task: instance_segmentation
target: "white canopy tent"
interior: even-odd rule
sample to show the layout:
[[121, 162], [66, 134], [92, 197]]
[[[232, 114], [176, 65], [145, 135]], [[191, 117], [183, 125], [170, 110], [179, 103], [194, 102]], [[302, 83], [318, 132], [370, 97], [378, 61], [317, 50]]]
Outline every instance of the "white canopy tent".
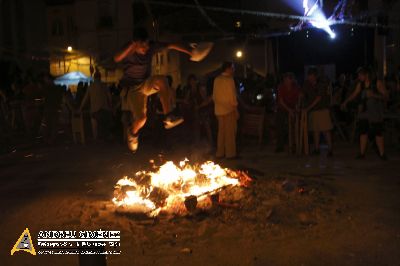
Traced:
[[76, 85], [80, 82], [89, 83], [93, 81], [94, 80], [90, 77], [85, 76], [82, 72], [76, 71], [75, 72], [71, 72], [58, 77], [54, 80], [54, 83], [57, 85], [64, 85], [68, 86], [72, 85]]

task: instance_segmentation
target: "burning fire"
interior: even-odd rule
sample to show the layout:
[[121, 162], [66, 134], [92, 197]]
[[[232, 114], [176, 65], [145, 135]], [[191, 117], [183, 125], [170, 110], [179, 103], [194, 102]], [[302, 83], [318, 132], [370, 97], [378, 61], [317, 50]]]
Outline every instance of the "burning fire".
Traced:
[[138, 171], [133, 179], [126, 176], [118, 181], [115, 187], [113, 202], [118, 206], [124, 207], [135, 212], [142, 212], [152, 216], [156, 216], [162, 211], [173, 213], [180, 213], [184, 212], [185, 200], [189, 198], [193, 198], [197, 199], [196, 204], [201, 205], [202, 202], [209, 200], [209, 196], [217, 193], [225, 188], [235, 186], [246, 186], [251, 180], [245, 173], [222, 168], [213, 162], [209, 161], [199, 165], [189, 165], [187, 159], [180, 162], [178, 167], [171, 160], [159, 167], [153, 172], [149, 171]]

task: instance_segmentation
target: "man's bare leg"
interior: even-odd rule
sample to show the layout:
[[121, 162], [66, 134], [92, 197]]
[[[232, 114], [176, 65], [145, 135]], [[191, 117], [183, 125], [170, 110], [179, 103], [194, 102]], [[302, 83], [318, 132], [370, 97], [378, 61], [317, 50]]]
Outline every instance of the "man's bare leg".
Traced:
[[172, 109], [171, 90], [169, 87], [166, 77], [162, 76], [158, 76], [153, 78], [152, 82], [152, 86], [158, 91], [159, 96], [163, 109], [163, 113], [166, 117], [164, 121], [164, 126], [167, 130], [168, 129], [172, 128], [180, 124], [184, 121], [181, 117], [176, 117], [172, 115], [171, 116]]
[[384, 156], [385, 155], [384, 146], [384, 137], [382, 136], [376, 136], [375, 139], [376, 143], [379, 153], [380, 156]]
[[130, 103], [131, 113], [133, 120], [130, 126], [127, 131], [127, 140], [128, 148], [134, 153], [137, 151], [139, 143], [138, 136], [141, 129], [145, 125], [147, 118], [147, 102], [148, 96], [142, 91], [131, 91], [131, 93], [127, 95], [131, 102]]
[[172, 110], [171, 105], [171, 101], [170, 90], [166, 77], [162, 76], [158, 76], [153, 79], [153, 84], [152, 84], [156, 90], [158, 90], [160, 101], [162, 105], [164, 115], [165, 115], [169, 114]]
[[140, 129], [145, 125], [147, 119], [148, 118], [144, 117], [139, 119], [134, 119], [134, 120], [131, 126], [128, 128], [127, 137], [128, 148], [134, 153], [137, 151], [139, 142], [138, 141], [138, 137]]
[[145, 125], [147, 118], [146, 117], [139, 119], [135, 119], [132, 124], [131, 129], [131, 133], [135, 136], [137, 135], [141, 128]]

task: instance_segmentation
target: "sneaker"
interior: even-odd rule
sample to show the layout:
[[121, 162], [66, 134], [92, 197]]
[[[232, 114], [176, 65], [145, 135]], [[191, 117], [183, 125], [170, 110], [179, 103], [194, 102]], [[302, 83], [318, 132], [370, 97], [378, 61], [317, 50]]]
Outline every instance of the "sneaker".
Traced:
[[128, 146], [129, 150], [133, 153], [137, 153], [136, 152], [138, 148], [138, 136], [134, 136], [130, 134], [128, 134], [127, 141]]
[[361, 153], [357, 155], [356, 158], [357, 160], [361, 160], [365, 159], [365, 154], [361, 154]]
[[170, 129], [179, 125], [183, 123], [184, 121], [184, 119], [182, 117], [173, 115], [174, 114], [170, 114], [169, 116], [168, 114], [164, 121], [164, 128], [166, 129]]

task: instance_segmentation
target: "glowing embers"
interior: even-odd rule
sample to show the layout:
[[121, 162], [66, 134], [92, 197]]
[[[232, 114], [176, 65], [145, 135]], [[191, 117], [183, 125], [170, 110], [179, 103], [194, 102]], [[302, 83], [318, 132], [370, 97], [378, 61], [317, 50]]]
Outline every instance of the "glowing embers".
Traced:
[[177, 214], [183, 214], [197, 208], [209, 208], [219, 198], [215, 196], [219, 194], [222, 190], [234, 188], [248, 185], [251, 180], [245, 173], [222, 168], [213, 162], [209, 161], [199, 165], [190, 165], [186, 159], [177, 166], [171, 160], [159, 167], [155, 167], [154, 171], [140, 171], [136, 173], [134, 178], [125, 177], [117, 182], [115, 188], [113, 202], [118, 206], [129, 212], [145, 213], [150, 216], [155, 216], [162, 212]]

